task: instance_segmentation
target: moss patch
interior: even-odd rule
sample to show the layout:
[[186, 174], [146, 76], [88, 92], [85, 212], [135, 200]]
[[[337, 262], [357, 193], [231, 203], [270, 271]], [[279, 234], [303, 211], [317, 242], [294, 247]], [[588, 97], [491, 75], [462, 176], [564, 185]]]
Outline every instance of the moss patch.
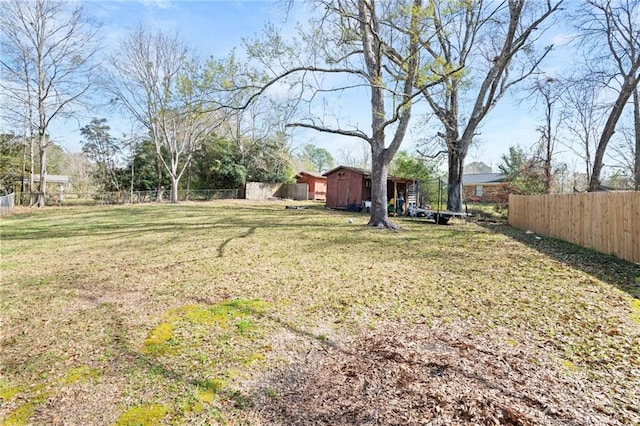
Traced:
[[[179, 339], [176, 335], [176, 329], [191, 330], [194, 326], [215, 327], [222, 331], [218, 337], [219, 342], [229, 340], [228, 331], [233, 330], [237, 334], [248, 336], [258, 327], [251, 318], [246, 318], [250, 315], [259, 315], [266, 311], [267, 304], [260, 300], [234, 300], [221, 302], [213, 305], [186, 305], [167, 310], [162, 317], [164, 321], [155, 327], [144, 341], [142, 352], [155, 355], [175, 355], [180, 348]], [[185, 336], [183, 332], [182, 341]]]
[[174, 325], [165, 322], [158, 325], [153, 329], [145, 340], [143, 346], [143, 353], [162, 355], [171, 353], [175, 353], [177, 348], [171, 345], [171, 340], [173, 336]]
[[[195, 375], [195, 380], [186, 400], [176, 401], [173, 416], [188, 416], [205, 412], [211, 415], [235, 393], [233, 386], [235, 379], [241, 377], [247, 366], [265, 360], [264, 352], [270, 347], [260, 340], [267, 329], [264, 325], [263, 313], [267, 313], [268, 303], [258, 299], [252, 300], [234, 299], [208, 305], [202, 304], [189, 304], [168, 309], [162, 314], [159, 324], [152, 329], [142, 344], [141, 353], [151, 356], [146, 358], [151, 365], [147, 372], [136, 369], [131, 373], [139, 380], [155, 383], [161, 380], [168, 387], [174, 385], [179, 389], [179, 384], [167, 382], [167, 377], [176, 374]], [[150, 411], [150, 406], [130, 408], [121, 418], [118, 424], [146, 424], [141, 422], [135, 423], [141, 413]], [[158, 399], [163, 399], [167, 395], [157, 394]], [[171, 373], [164, 365], [171, 365]], [[78, 375], [87, 372], [79, 370]]]
[[18, 387], [13, 385], [9, 382], [5, 380], [0, 378], [0, 400], [5, 402], [10, 400], [17, 394], [22, 390]]
[[639, 324], [640, 324], [640, 299], [635, 299], [632, 303], [632, 312], [631, 316], [632, 320]]
[[29, 420], [33, 414], [35, 410], [35, 402], [29, 402], [22, 405], [12, 412], [2, 425], [3, 426], [19, 426], [26, 425], [31, 423]]
[[72, 369], [64, 376], [63, 382], [66, 386], [77, 382], [84, 383], [91, 381], [98, 380], [101, 376], [101, 372], [99, 369], [91, 368], [87, 365], [83, 365]]
[[571, 372], [575, 372], [579, 371], [579, 367], [571, 361], [570, 360], [562, 359], [559, 362], [565, 369]]
[[[26, 389], [20, 389], [17, 391], [25, 391], [28, 395], [24, 398], [28, 401], [21, 405], [11, 413], [9, 415], [2, 425], [3, 426], [14, 426], [32, 424], [31, 418], [34, 414], [36, 407], [45, 401], [50, 395], [44, 391], [45, 386], [42, 384], [38, 384]], [[13, 395], [16, 388], [10, 388]]]
[[214, 394], [219, 392], [225, 385], [225, 380], [216, 378], [218, 379], [207, 380], [198, 382], [198, 389], [204, 391], [209, 392]]
[[161, 423], [169, 411], [165, 405], [157, 404], [150, 404], [146, 405], [140, 406], [130, 408], [119, 417], [114, 426], [152, 426]]

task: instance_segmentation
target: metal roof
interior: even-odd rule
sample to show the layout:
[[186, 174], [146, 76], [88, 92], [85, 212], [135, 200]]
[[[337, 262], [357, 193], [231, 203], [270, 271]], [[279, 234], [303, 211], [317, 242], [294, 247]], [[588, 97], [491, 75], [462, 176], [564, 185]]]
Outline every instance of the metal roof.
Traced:
[[[65, 184], [69, 183], [69, 177], [65, 175], [56, 175], [46, 174], [46, 182], [48, 183], [52, 183]], [[40, 175], [38, 174], [33, 174], [34, 182], [39, 182], [40, 180]], [[25, 182], [28, 182], [28, 178], [25, 178]]]
[[479, 173], [477, 174], [464, 174], [462, 177], [462, 183], [465, 185], [473, 185], [494, 183], [498, 183], [506, 181], [507, 175], [500, 173]]

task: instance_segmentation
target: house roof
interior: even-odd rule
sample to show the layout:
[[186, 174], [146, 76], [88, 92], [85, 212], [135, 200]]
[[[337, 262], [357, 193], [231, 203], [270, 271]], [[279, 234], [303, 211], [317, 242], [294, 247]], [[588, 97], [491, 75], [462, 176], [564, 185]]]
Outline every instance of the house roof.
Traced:
[[464, 185], [473, 185], [494, 183], [498, 183], [506, 181], [507, 177], [505, 174], [499, 173], [480, 173], [476, 174], [464, 174], [462, 177], [462, 181]]
[[[371, 170], [356, 167], [348, 166], [338, 166], [333, 169], [328, 171], [329, 172], [324, 173], [324, 176], [328, 176], [337, 172], [342, 169], [351, 171], [364, 176], [364, 177], [371, 178]], [[400, 181], [413, 182], [413, 179], [410, 179], [388, 175], [386, 180], [396, 181]]]
[[326, 176], [321, 173], [317, 172], [307, 171], [301, 171], [297, 173], [297, 176], [302, 175], [307, 175], [311, 176], [315, 178], [324, 179], [326, 179]]

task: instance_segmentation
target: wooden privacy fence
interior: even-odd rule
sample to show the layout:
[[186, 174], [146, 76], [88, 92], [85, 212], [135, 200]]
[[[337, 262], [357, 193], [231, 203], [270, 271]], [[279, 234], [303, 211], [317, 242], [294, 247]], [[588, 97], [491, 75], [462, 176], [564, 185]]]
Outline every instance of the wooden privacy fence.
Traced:
[[529, 196], [509, 195], [509, 224], [516, 228], [533, 231], [540, 235], [560, 239], [607, 254], [611, 254], [631, 262], [640, 263], [640, 191], [623, 191], [619, 192], [603, 192], [572, 194], [560, 194]]
[[251, 200], [266, 200], [272, 198], [283, 198], [308, 201], [308, 183], [296, 184], [270, 183], [256, 182], [247, 182], [245, 186], [245, 198]]

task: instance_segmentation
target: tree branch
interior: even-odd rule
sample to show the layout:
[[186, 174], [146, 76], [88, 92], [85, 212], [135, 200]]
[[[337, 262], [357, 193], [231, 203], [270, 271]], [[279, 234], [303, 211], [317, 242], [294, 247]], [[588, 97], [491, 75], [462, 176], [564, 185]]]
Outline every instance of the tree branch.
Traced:
[[352, 137], [356, 137], [364, 140], [369, 143], [371, 143], [371, 139], [366, 134], [361, 131], [352, 131], [340, 129], [334, 129], [307, 123], [293, 122], [294, 123], [289, 123], [284, 127], [298, 127], [312, 129], [321, 132], [326, 133], [337, 134]]

